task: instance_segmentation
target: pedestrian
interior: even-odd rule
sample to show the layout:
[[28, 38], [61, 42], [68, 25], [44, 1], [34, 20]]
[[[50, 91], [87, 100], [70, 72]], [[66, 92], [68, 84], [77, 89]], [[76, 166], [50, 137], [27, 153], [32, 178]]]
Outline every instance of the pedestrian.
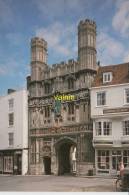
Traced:
[[122, 177], [124, 172], [124, 165], [122, 161], [121, 160], [119, 167], [120, 173], [120, 177]]

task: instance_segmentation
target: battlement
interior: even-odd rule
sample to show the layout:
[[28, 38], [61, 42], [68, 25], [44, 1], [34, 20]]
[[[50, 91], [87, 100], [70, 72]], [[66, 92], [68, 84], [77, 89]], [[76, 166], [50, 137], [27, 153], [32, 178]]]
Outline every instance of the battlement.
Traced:
[[76, 63], [77, 63], [74, 59], [70, 59], [66, 62], [67, 61], [61, 61], [60, 63], [56, 64], [52, 64], [51, 69], [64, 68], [62, 67], [73, 65]]
[[47, 48], [47, 43], [43, 38], [37, 37], [35, 37], [31, 39], [31, 47], [40, 46], [46, 48]]
[[[78, 27], [78, 52], [77, 61], [73, 59], [69, 59], [68, 61], [62, 61], [58, 63], [52, 64], [50, 67], [47, 63], [47, 59], [48, 55], [47, 50], [47, 43], [43, 38], [37, 37], [33, 37], [31, 40], [31, 56], [32, 74], [32, 80], [36, 80], [49, 79], [57, 77], [61, 77], [64, 75], [72, 74], [79, 71], [80, 70], [86, 69], [91, 70], [96, 70], [96, 25], [95, 21], [89, 19], [85, 19], [80, 21]], [[36, 70], [37, 72], [34, 71]]]
[[64, 61], [61, 62], [57, 64], [52, 64], [51, 68], [54, 69], [60, 68], [65, 65], [68, 64]]
[[70, 73], [70, 72], [73, 73], [79, 70], [78, 62], [73, 59], [69, 59], [68, 62], [63, 61], [57, 64], [52, 64], [52, 66], [47, 66], [49, 67], [46, 73], [45, 78], [45, 79], [49, 79], [55, 77], [64, 75]]
[[86, 19], [85, 20], [81, 20], [79, 23], [78, 28], [83, 28], [81, 27], [90, 26], [88, 27], [92, 26], [93, 29], [93, 27], [96, 28], [96, 22], [92, 20]]

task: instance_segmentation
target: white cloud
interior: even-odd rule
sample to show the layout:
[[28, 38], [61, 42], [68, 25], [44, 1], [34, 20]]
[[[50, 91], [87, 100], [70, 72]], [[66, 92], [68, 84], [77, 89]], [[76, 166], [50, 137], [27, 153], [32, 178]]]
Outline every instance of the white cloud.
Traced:
[[74, 28], [74, 26], [69, 24], [64, 26], [64, 25], [58, 22], [56, 22], [51, 25], [45, 28], [41, 28], [36, 30], [36, 36], [43, 37], [48, 43], [48, 48], [50, 49], [56, 54], [64, 56], [64, 57], [69, 56], [69, 57], [75, 55], [76, 51], [76, 47], [75, 46], [77, 37], [76, 36], [76, 28]]
[[26, 72], [27, 74], [28, 70], [28, 67], [26, 66], [24, 66], [24, 61], [21, 59], [19, 59], [19, 61], [13, 58], [8, 57], [10, 58], [6, 59], [2, 62], [0, 62], [0, 75], [7, 76], [12, 76], [19, 75], [19, 77], [21, 77], [23, 73], [24, 75], [25, 76], [24, 72], [25, 73]]
[[89, 0], [71, 0], [73, 1], [67, 0], [46, 0], [48, 1], [40, 0], [33, 0], [34, 6], [35, 4], [39, 11], [39, 14], [47, 19], [47, 20], [50, 19], [54, 21], [58, 18], [58, 19], [63, 16], [65, 16], [67, 19], [67, 13], [69, 13], [69, 17], [71, 14], [73, 17], [73, 13], [79, 14], [81, 18], [83, 14], [84, 15], [90, 4]]
[[116, 39], [112, 37], [106, 32], [100, 31], [102, 32], [98, 35], [97, 40], [97, 44], [98, 58], [101, 62], [103, 65], [112, 64], [113, 64], [113, 62], [117, 60], [122, 57], [123, 57], [125, 50], [125, 49], [122, 43], [117, 40]]
[[129, 2], [128, 0], [124, 0], [122, 1], [118, 1], [119, 3], [117, 5], [117, 9], [116, 13], [113, 18], [112, 23], [113, 26], [115, 30], [119, 31], [121, 34], [121, 35], [125, 37], [126, 36], [128, 36], [129, 38]]
[[124, 58], [124, 62], [129, 62], [129, 50], [126, 52], [125, 53]]
[[[48, 42], [48, 49], [51, 49], [54, 54], [57, 55], [61, 55], [64, 57], [69, 57], [71, 58], [72, 56], [77, 57], [77, 36], [75, 36], [76, 26], [70, 25], [70, 24], [64, 27], [62, 23], [57, 22], [51, 25], [46, 28], [43, 28], [37, 29], [36, 34], [37, 36], [42, 37]], [[97, 59], [101, 61], [101, 64], [105, 65], [121, 63], [123, 58], [124, 61], [128, 61], [127, 54], [125, 57], [126, 49], [128, 48], [125, 48], [123, 42], [120, 41], [114, 37], [110, 36], [108, 32], [108, 29], [101, 29], [100, 32], [97, 37]]]

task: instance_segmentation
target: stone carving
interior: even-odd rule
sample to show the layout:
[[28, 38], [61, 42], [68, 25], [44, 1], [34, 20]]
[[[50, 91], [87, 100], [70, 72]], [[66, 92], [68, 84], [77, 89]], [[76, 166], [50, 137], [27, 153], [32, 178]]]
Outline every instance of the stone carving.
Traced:
[[46, 145], [42, 148], [42, 155], [43, 157], [47, 156], [50, 157], [51, 155], [51, 147]]
[[40, 109], [36, 108], [32, 110], [31, 115], [31, 127], [34, 128], [39, 126], [40, 124], [39, 110]]
[[42, 127], [44, 123], [43, 119], [44, 117], [43, 108], [41, 108], [39, 112], [39, 123], [40, 127]]

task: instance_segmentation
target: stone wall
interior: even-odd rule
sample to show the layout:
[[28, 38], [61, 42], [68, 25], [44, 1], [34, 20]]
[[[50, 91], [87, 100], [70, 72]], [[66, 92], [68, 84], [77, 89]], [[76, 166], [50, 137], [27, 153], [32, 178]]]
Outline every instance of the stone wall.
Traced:
[[34, 164], [29, 166], [29, 174], [34, 175], [43, 175], [44, 174], [44, 170], [43, 163], [41, 164]]
[[78, 162], [77, 165], [77, 176], [82, 175], [86, 175], [84, 176], [88, 175], [89, 171], [89, 170], [93, 170], [93, 163], [83, 162]]

